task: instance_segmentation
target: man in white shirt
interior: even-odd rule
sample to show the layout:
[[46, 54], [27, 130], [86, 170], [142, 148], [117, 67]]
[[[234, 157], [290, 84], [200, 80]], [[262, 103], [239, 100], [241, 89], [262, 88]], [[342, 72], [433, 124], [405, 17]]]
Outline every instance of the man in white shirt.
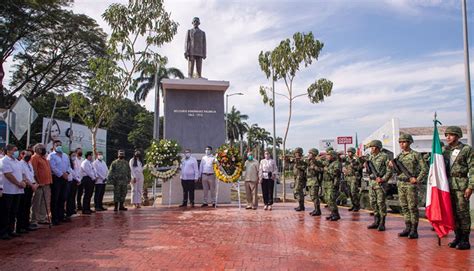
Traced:
[[0, 170], [3, 174], [2, 178], [3, 180], [3, 192], [0, 210], [0, 239], [7, 240], [19, 236], [15, 231], [15, 222], [19, 204], [20, 195], [24, 193], [23, 189], [27, 186], [23, 180], [20, 162], [17, 160], [19, 156], [19, 152], [16, 146], [8, 144], [5, 148], [6, 156], [0, 160]]
[[[216, 178], [214, 172], [213, 166], [215, 162], [215, 158], [212, 154], [212, 146], [207, 146], [205, 150], [205, 155], [202, 157], [200, 165], [200, 174], [201, 172], [200, 179], [202, 180], [203, 190], [203, 203], [200, 207], [207, 207], [209, 202], [211, 202], [213, 207], [215, 207], [216, 191], [215, 192], [216, 186]], [[209, 190], [211, 195], [211, 200], [209, 201]]]
[[76, 158], [74, 167], [79, 169], [79, 173], [76, 177], [78, 181], [77, 193], [76, 196], [77, 210], [82, 211], [82, 199], [84, 191], [84, 187], [81, 183], [82, 177], [82, 172], [80, 169], [82, 163], [85, 159], [83, 157], [83, 150], [80, 148], [76, 148], [75, 152], [76, 154]]
[[22, 175], [23, 179], [27, 185], [24, 189], [24, 194], [20, 196], [20, 201], [17, 216], [17, 222], [16, 233], [26, 233], [37, 229], [37, 224], [30, 224], [30, 213], [32, 202], [33, 193], [35, 192], [38, 186], [34, 178], [34, 172], [30, 160], [32, 156], [32, 150], [21, 151], [20, 157], [21, 157], [20, 163], [22, 171]]
[[84, 196], [82, 205], [83, 211], [82, 209], [82, 214], [91, 214], [92, 212], [90, 206], [92, 195], [94, 191], [95, 182], [96, 178], [96, 174], [94, 169], [92, 165], [93, 158], [92, 157], [92, 152], [86, 152], [86, 159], [82, 162], [81, 167], [81, 171], [83, 176], [81, 182], [84, 188]]
[[67, 192], [66, 213], [66, 217], [70, 217], [77, 214], [76, 207], [76, 198], [79, 185], [80, 187], [82, 177], [81, 172], [81, 166], [82, 160], [79, 159], [76, 150], [70, 153], [71, 168], [72, 170], [68, 180], [67, 187]]
[[106, 164], [104, 160], [103, 153], [99, 151], [97, 157], [97, 158], [93, 163], [93, 167], [97, 176], [96, 180], [95, 181], [95, 188], [94, 201], [95, 211], [105, 211], [108, 209], [103, 207], [103, 199], [105, 191], [106, 181], [108, 174], [108, 169]]
[[187, 207], [188, 197], [192, 208], [194, 205], [194, 192], [195, 184], [199, 177], [199, 172], [197, 160], [191, 156], [191, 152], [188, 148], [185, 151], [185, 157], [182, 161], [181, 166], [181, 174], [180, 176], [183, 189], [183, 203], [178, 207]]

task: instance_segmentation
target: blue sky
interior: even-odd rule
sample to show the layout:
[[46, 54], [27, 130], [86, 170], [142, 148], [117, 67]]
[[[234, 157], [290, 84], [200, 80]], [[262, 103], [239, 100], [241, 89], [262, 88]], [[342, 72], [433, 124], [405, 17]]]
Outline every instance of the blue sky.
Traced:
[[[295, 80], [295, 87], [299, 93], [305, 92], [306, 87], [317, 78], [324, 77], [334, 82], [333, 94], [324, 103], [313, 105], [304, 97], [296, 101], [287, 146], [291, 148], [302, 146], [305, 150], [318, 146], [319, 139], [359, 134], [359, 140], [363, 139], [392, 117], [399, 117], [402, 127], [431, 126], [433, 114], [435, 110], [443, 124], [462, 124], [466, 123], [461, 5], [459, 0], [419, 0], [287, 1], [280, 0], [266, 1], [199, 1], [165, 0], [166, 8], [180, 25], [173, 41], [158, 50], [169, 58], [169, 65], [186, 71], [186, 61], [183, 56], [184, 36], [194, 16], [201, 17], [201, 27], [206, 33], [208, 41], [208, 58], [204, 61], [203, 76], [215, 80], [229, 80], [231, 85], [229, 92], [243, 92], [245, 96], [234, 96], [229, 99], [230, 106], [236, 106], [241, 112], [250, 116], [249, 123], [256, 123], [271, 131], [271, 108], [264, 106], [258, 93], [259, 86], [270, 84], [259, 69], [257, 56], [261, 50], [272, 50], [281, 40], [291, 37], [294, 32], [311, 32], [325, 44], [319, 60], [307, 69], [303, 68]], [[103, 28], [109, 30], [100, 16], [109, 4], [116, 1], [76, 0], [73, 9], [76, 13], [84, 13], [96, 19]], [[286, 125], [287, 105], [284, 100], [277, 100], [277, 135], [282, 136]], [[473, 2], [468, 0], [468, 9], [471, 43], [474, 43]], [[153, 98], [151, 95], [144, 104], [149, 110], [153, 110]], [[285, 92], [283, 84], [277, 84], [276, 90]]]

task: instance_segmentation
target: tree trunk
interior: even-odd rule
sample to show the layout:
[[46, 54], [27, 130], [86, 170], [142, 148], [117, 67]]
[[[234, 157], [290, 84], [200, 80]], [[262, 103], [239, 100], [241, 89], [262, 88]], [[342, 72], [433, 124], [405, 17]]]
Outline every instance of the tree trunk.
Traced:
[[96, 138], [98, 130], [98, 127], [93, 127], [91, 131], [92, 139], [92, 145], [94, 157], [95, 159], [97, 156], [97, 142]]
[[146, 187], [144, 187], [143, 190], [143, 195], [142, 193], [143, 201], [143, 205], [145, 206], [149, 206], [148, 188]]

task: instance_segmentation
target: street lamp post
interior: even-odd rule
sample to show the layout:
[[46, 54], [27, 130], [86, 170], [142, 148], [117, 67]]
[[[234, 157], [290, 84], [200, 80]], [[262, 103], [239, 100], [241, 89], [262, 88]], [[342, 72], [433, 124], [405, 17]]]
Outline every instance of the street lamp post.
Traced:
[[228, 99], [230, 96], [239, 95], [244, 95], [245, 94], [238, 92], [240, 93], [226, 94], [226, 105], [225, 122], [225, 126], [226, 144], [228, 141], [228, 110]]

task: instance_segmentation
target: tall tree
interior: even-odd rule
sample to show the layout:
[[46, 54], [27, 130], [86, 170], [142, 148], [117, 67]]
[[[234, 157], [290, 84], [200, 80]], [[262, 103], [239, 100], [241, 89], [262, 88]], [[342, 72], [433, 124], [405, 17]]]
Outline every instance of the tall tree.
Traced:
[[153, 114], [146, 112], [141, 112], [135, 116], [134, 121], [135, 127], [128, 135], [128, 141], [133, 144], [134, 148], [144, 150], [148, 148], [153, 137]]
[[69, 86], [77, 89], [86, 84], [87, 80], [87, 60], [103, 52], [105, 45], [105, 36], [94, 20], [84, 15], [78, 15], [64, 9], [72, 0], [5, 0], [0, 2], [0, 52], [0, 58], [1, 70], [3, 70], [3, 65], [8, 58], [13, 56], [14, 63], [11, 83], [8, 88], [0, 83], [0, 107], [5, 107], [11, 105], [15, 99], [15, 95], [22, 93], [31, 100], [38, 97], [51, 90], [62, 92], [69, 90]]
[[230, 140], [230, 144], [233, 145], [236, 140], [239, 140], [240, 136], [245, 133], [247, 125], [244, 121], [248, 119], [248, 115], [243, 114], [233, 106], [230, 111], [226, 117], [227, 121], [227, 131], [228, 139]]
[[[314, 104], [323, 102], [325, 97], [331, 96], [333, 83], [325, 78], [317, 79], [308, 86], [305, 92], [294, 90], [293, 87], [294, 80], [301, 66], [308, 67], [318, 58], [324, 44], [315, 38], [311, 31], [307, 34], [298, 32], [293, 35], [293, 40], [287, 39], [280, 42], [280, 44], [271, 51], [261, 52], [259, 55], [259, 64], [267, 79], [270, 78], [274, 81], [283, 80], [286, 89], [286, 93], [279, 93], [269, 87], [261, 86], [260, 91], [264, 103], [274, 107], [274, 101], [268, 96], [273, 90], [277, 96], [287, 99], [288, 105], [288, 118], [283, 139], [283, 155], [286, 156], [286, 143], [291, 122], [293, 106], [295, 99], [305, 96], [308, 96], [310, 102]], [[284, 173], [282, 176], [283, 182], [283, 200], [286, 201], [286, 185]], [[285, 163], [283, 158], [283, 168], [285, 168]]]

